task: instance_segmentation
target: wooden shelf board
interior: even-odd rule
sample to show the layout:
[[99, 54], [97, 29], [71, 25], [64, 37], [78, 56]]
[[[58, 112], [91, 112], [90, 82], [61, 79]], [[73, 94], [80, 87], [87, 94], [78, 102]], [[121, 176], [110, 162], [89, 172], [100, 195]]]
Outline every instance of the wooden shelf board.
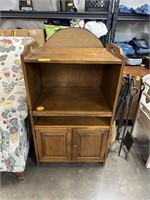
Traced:
[[92, 127], [97, 128], [109, 128], [110, 126], [110, 119], [112, 118], [108, 118], [88, 117], [37, 117], [37, 119], [35, 123], [35, 129], [49, 127], [49, 126], [52, 127], [52, 126], [57, 127], [66, 127], [75, 128], [80, 127], [80, 128], [84, 127], [88, 127], [88, 128]]
[[142, 66], [126, 66], [125, 65], [123, 74], [125, 75], [130, 74], [132, 76], [141, 76], [141, 77], [146, 75], [150, 73], [150, 70]]
[[50, 63], [72, 63], [95, 64], [121, 64], [122, 62], [121, 60], [109, 52], [107, 49], [103, 48], [53, 48], [45, 47], [43, 48], [39, 48], [32, 52], [32, 53], [25, 57], [25, 62], [31, 62]]
[[[43, 89], [38, 99], [34, 109], [33, 111], [33, 115], [36, 116], [88, 116], [100, 116], [111, 117], [112, 113], [101, 90], [96, 88], [65, 88], [61, 87], [59, 88], [47, 88]], [[41, 111], [38, 111], [36, 107], [43, 106], [45, 110]]]

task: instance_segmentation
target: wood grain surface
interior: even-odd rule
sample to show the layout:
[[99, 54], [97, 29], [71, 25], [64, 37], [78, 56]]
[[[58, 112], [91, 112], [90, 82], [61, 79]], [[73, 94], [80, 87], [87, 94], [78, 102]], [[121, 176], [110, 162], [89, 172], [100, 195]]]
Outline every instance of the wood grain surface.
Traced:
[[25, 62], [31, 62], [58, 63], [82, 63], [89, 64], [87, 63], [111, 64], [121, 64], [121, 59], [118, 58], [109, 52], [107, 49], [103, 48], [53, 48], [45, 47], [43, 48], [39, 48], [32, 52], [32, 53], [25, 57]]
[[[62, 87], [58, 88], [44, 88], [39, 96], [39, 97], [35, 106], [35, 108], [33, 111], [33, 115], [36, 116], [87, 116], [91, 115], [94, 116], [106, 116], [111, 117], [112, 113], [109, 107], [103, 94], [100, 89], [92, 88], [94, 89], [86, 88], [65, 88]], [[45, 110], [41, 111], [36, 110], [38, 106], [43, 106]]]

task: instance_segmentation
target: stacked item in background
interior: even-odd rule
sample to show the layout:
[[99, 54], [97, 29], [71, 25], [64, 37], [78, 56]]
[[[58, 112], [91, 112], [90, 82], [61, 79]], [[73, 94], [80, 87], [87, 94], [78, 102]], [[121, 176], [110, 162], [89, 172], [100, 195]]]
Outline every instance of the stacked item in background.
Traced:
[[124, 56], [125, 54], [127, 58], [126, 61], [126, 65], [141, 65], [142, 63], [143, 58], [144, 58], [150, 54], [150, 43], [149, 34], [145, 33], [142, 33], [138, 34], [131, 40], [127, 42], [116, 42], [116, 45], [123, 49]]
[[43, 23], [45, 24], [46, 36], [47, 38], [51, 36], [56, 32], [62, 29], [70, 27], [70, 20], [66, 19], [49, 19], [45, 22]]
[[32, 0], [34, 10], [41, 11], [54, 11], [71, 12], [82, 12], [86, 11], [91, 12], [99, 12], [99, 11], [103, 12], [108, 11], [109, 0], [44, 0], [44, 4], [42, 0]]
[[54, 34], [57, 31], [64, 28], [73, 27], [84, 28], [88, 30], [93, 33], [96, 37], [100, 38], [105, 35], [106, 35], [108, 31], [106, 25], [101, 21], [82, 20], [78, 19], [74, 20], [60, 19], [54, 19], [50, 20], [47, 20], [47, 22], [45, 22], [46, 34], [47, 38]]
[[[68, 21], [64, 19], [60, 20], [56, 19], [51, 19], [53, 20], [48, 20], [45, 24], [46, 32], [46, 36], [48, 37], [55, 33], [57, 31], [61, 29], [70, 27], [75, 27], [84, 28], [88, 30], [94, 34], [99, 38], [106, 35], [108, 31], [106, 26], [103, 22], [99, 21], [83, 20], [78, 19], [74, 19], [70, 21], [68, 19]], [[62, 12], [82, 12], [86, 11], [90, 12], [107, 11], [108, 11], [109, 4], [109, 0], [65, 0], [59, 0], [58, 3], [58, 10], [60, 10]], [[52, 0], [51, 4], [53, 2]]]
[[42, 29], [0, 29], [0, 36], [12, 36], [17, 37], [15, 36], [24, 37], [29, 37], [27, 36], [34, 38], [35, 41], [37, 41], [40, 47], [43, 47], [45, 43], [45, 37], [44, 30]]
[[1, 0], [2, 2], [0, 6], [0, 10], [10, 10], [8, 9], [15, 10], [33, 10], [31, 9], [38, 11], [51, 11], [74, 12], [82, 12], [86, 11], [91, 12], [104, 12], [108, 10], [109, 0], [43, 0], [45, 1], [39, 0], [4, 0], [6, 1]]
[[150, 15], [150, 5], [149, 4], [146, 4], [142, 5], [142, 6], [135, 9], [127, 7], [124, 5], [120, 5], [119, 8], [119, 13], [125, 13], [130, 14], [134, 13], [144, 15]]
[[[10, 10], [8, 9], [17, 10], [26, 10], [47, 11], [51, 11], [55, 12], [59, 11], [62, 12], [85, 12], [83, 11], [92, 12], [101, 12], [108, 11], [109, 4], [109, 0], [43, 0], [45, 1], [37, 0], [31, 0], [27, 1], [23, 0], [6, 0], [6, 2], [2, 3], [0, 10]], [[99, 38], [106, 35], [108, 31], [106, 25], [101, 21], [81, 20], [79, 19], [75, 20], [71, 20], [71, 23], [69, 20], [59, 19], [61, 20], [55, 19], [51, 19], [53, 20], [49, 20], [45, 23], [46, 35], [48, 37], [55, 33], [57, 31], [64, 28], [73, 27], [85, 28], [94, 34]], [[8, 8], [8, 4], [9, 6], [10, 4], [9, 9]]]

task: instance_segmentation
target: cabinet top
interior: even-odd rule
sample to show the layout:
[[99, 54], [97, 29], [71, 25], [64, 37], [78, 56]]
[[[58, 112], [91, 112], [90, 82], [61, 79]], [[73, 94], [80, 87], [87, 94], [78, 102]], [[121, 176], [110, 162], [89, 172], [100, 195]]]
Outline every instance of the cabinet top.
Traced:
[[38, 48], [33, 51], [33, 52], [26, 55], [23, 55], [25, 63], [26, 62], [34, 62], [39, 63], [37, 62], [44, 63], [75, 63], [80, 64], [78, 63], [87, 64], [121, 64], [122, 62], [123, 61], [116, 56], [111, 53], [105, 48], [55, 48], [45, 47], [43, 48]]

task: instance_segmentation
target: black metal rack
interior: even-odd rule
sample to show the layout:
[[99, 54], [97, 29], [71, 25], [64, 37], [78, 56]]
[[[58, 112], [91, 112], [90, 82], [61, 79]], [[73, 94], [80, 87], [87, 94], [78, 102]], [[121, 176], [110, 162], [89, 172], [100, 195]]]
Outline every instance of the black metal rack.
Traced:
[[[41, 11], [11, 11], [13, 10], [7, 11], [0, 11], [0, 18], [3, 19], [44, 19], [44, 20], [52, 18], [59, 19], [80, 19], [78, 18], [85, 19], [94, 19], [101, 20], [105, 21], [108, 31], [108, 33], [104, 38], [103, 36], [103, 41], [104, 45], [105, 45], [110, 42], [114, 42], [117, 23], [119, 21], [127, 21], [148, 22], [149, 20], [149, 16], [145, 15], [132, 14], [128, 14], [118, 13], [118, 11], [120, 0], [109, 0], [110, 3], [109, 4], [108, 12], [61, 12]], [[114, 10], [113, 12], [113, 8], [114, 6]]]
[[109, 41], [110, 37], [111, 23], [112, 22], [113, 8], [114, 0], [109, 0], [109, 4], [108, 11], [106, 12], [60, 12], [42, 11], [11, 11], [13, 10], [7, 11], [0, 11], [0, 18], [3, 19], [45, 19], [43, 20], [55, 18], [56, 19], [94, 19], [101, 20], [105, 21], [108, 31], [108, 34], [104, 37], [102, 38], [103, 42], [104, 46], [105, 45], [111, 41]]
[[41, 11], [1, 11], [0, 14], [0, 18], [5, 19], [44, 19], [53, 18], [58, 19], [62, 18], [67, 19], [74, 19], [78, 18], [91, 19], [98, 19], [107, 20], [108, 16], [108, 12], [100, 12], [102, 13], [96, 12], [77, 12], [59, 12]]
[[119, 6], [120, 2], [120, 0], [115, 0], [114, 6], [114, 10], [112, 19], [112, 23], [110, 37], [110, 42], [114, 42], [115, 41], [115, 37], [117, 22], [120, 21], [127, 21], [132, 22], [130, 21], [134, 22], [132, 21], [136, 22], [134, 21], [139, 22], [149, 22], [150, 18], [149, 19], [149, 15], [142, 15], [134, 13], [129, 14], [123, 13], [118, 13]]
[[148, 22], [149, 20], [149, 16], [147, 15], [141, 15], [134, 13], [136, 14], [132, 13], [134, 14], [128, 14], [118, 13], [118, 19], [116, 20], [121, 21], [137, 21], [141, 22], [139, 21], [144, 22]]

